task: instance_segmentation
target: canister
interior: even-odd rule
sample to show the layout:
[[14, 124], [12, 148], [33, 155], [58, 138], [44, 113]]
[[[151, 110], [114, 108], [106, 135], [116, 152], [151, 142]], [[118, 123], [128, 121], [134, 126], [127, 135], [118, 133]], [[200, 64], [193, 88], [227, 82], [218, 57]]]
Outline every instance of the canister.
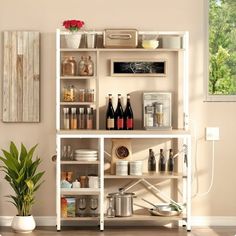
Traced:
[[142, 170], [143, 162], [141, 161], [131, 161], [130, 164], [130, 175], [139, 176], [143, 175], [142, 174]]
[[162, 46], [163, 48], [176, 49], [180, 49], [181, 47], [181, 37], [179, 36], [163, 36], [162, 39]]
[[127, 176], [128, 174], [128, 161], [127, 161], [120, 160], [116, 162], [116, 175], [123, 176]]

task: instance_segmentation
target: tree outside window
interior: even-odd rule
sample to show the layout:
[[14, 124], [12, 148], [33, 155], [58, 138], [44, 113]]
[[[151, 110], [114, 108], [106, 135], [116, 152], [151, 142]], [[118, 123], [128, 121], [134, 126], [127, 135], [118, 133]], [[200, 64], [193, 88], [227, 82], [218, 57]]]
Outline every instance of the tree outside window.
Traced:
[[236, 0], [209, 0], [209, 66], [209, 78], [208, 85], [209, 91], [207, 92], [211, 95], [236, 95]]

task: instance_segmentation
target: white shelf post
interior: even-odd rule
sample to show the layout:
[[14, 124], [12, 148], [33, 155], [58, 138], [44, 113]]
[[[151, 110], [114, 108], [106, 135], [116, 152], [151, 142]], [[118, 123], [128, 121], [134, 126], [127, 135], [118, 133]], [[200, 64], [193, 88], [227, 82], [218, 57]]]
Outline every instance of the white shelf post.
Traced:
[[99, 151], [100, 169], [100, 231], [103, 231], [104, 229], [104, 139], [105, 138], [101, 137], [99, 139]]
[[60, 163], [61, 157], [61, 151], [60, 153], [61, 147], [61, 140], [59, 135], [57, 135], [56, 140], [56, 151], [57, 155], [56, 164], [56, 219], [57, 231], [60, 231], [61, 229], [61, 207], [60, 184], [61, 167]]

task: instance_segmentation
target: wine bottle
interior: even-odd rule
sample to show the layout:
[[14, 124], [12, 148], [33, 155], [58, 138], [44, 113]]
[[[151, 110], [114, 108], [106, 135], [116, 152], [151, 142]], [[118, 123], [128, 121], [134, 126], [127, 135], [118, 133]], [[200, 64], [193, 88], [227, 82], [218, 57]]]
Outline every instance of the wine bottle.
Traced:
[[159, 166], [159, 170], [160, 172], [164, 172], [166, 169], [166, 160], [163, 153], [163, 149], [160, 149], [160, 153]]
[[149, 153], [148, 166], [148, 171], [151, 172], [156, 172], [156, 161], [154, 153], [152, 149], [149, 149]]
[[127, 101], [126, 108], [124, 114], [124, 129], [129, 130], [133, 130], [134, 126], [133, 115], [133, 113], [130, 101], [130, 94], [127, 94]]
[[123, 130], [124, 128], [124, 114], [123, 109], [121, 103], [121, 94], [118, 94], [118, 100], [117, 107], [115, 113], [115, 129], [118, 130]]
[[173, 172], [174, 170], [174, 158], [172, 149], [170, 149], [169, 152], [168, 166], [168, 170], [169, 172]]
[[115, 126], [115, 116], [113, 107], [112, 102], [112, 94], [109, 94], [109, 100], [107, 109], [106, 114], [106, 129], [109, 130], [114, 130]]

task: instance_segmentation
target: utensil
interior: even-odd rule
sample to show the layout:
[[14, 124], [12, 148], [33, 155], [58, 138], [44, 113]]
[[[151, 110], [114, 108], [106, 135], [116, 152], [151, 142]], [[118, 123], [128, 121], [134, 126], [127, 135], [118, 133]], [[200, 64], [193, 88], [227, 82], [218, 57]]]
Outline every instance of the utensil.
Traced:
[[142, 200], [151, 205], [155, 207], [156, 208], [158, 207], [154, 204], [143, 198], [142, 199]]

